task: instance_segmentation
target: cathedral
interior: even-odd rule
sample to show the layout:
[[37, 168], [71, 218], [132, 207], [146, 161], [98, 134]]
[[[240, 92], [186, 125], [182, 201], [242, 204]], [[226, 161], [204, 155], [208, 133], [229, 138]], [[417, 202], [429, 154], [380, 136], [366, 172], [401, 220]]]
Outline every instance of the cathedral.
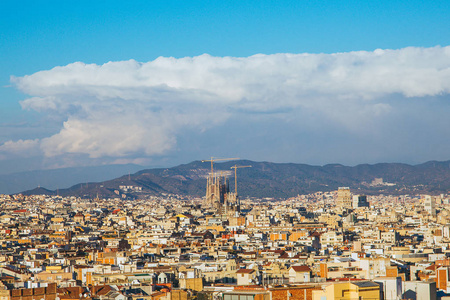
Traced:
[[205, 207], [209, 207], [215, 210], [216, 215], [223, 218], [232, 217], [238, 216], [240, 211], [240, 205], [237, 193], [230, 192], [229, 182], [226, 176], [220, 174], [214, 173], [210, 173], [207, 179], [206, 195], [205, 202]]

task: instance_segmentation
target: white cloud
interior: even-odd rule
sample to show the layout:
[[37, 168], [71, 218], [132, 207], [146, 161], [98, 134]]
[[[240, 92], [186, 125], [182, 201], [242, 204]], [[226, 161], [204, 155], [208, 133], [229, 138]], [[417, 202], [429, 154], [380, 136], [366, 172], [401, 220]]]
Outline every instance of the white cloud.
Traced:
[[146, 118], [134, 120], [142, 116], [136, 115], [111, 115], [88, 120], [84, 119], [69, 118], [64, 124], [63, 129], [57, 134], [42, 140], [41, 146], [45, 154], [50, 157], [66, 153], [78, 153], [87, 154], [94, 159], [103, 156], [125, 156], [133, 154], [137, 152], [143, 152], [147, 155], [161, 154], [171, 149], [175, 143], [175, 139], [169, 128], [161, 122], [147, 122]]
[[13, 77], [12, 81], [19, 89], [31, 95], [48, 97], [73, 93], [80, 95], [91, 95], [100, 99], [111, 98], [164, 100], [159, 97], [165, 91], [183, 93], [190, 91], [202, 95], [202, 101], [240, 102], [243, 98], [259, 102], [283, 92], [296, 97], [311, 93], [330, 94], [339, 96], [372, 98], [383, 94], [400, 93], [409, 97], [431, 95], [449, 92], [448, 81], [450, 77], [450, 47], [418, 48], [411, 47], [398, 50], [383, 50], [328, 54], [289, 54], [257, 55], [242, 58], [230, 57], [213, 57], [205, 54], [197, 57], [188, 57], [179, 59], [162, 57], [148, 63], [139, 63], [133, 60], [107, 63], [103, 65], [87, 64], [76, 62], [63, 67], [58, 67], [19, 78]]
[[6, 158], [10, 155], [27, 157], [35, 155], [40, 152], [39, 147], [40, 141], [37, 139], [31, 140], [23, 140], [21, 139], [16, 141], [8, 141], [1, 145], [0, 146], [0, 155]]
[[221, 123], [235, 112], [273, 113], [301, 109], [320, 115], [350, 130], [362, 130], [361, 122], [370, 124], [371, 120], [391, 113], [393, 107], [388, 99], [390, 95], [400, 95], [405, 98], [442, 95], [450, 93], [450, 47], [418, 48], [411, 47], [398, 50], [382, 50], [327, 54], [292, 54], [256, 55], [249, 57], [214, 57], [206, 55], [176, 59], [164, 57], [145, 63], [140, 63], [133, 60], [106, 63], [102, 65], [86, 64], [79, 62], [22, 77], [12, 77], [11, 81], [20, 90], [32, 97], [21, 102], [22, 108], [64, 115], [66, 120], [59, 133], [40, 140], [8, 142], [0, 146], [2, 152], [14, 148], [24, 152], [28, 149], [38, 147], [48, 157], [66, 154], [86, 154], [93, 158], [106, 157], [128, 157], [134, 155], [150, 156], [163, 154], [175, 148], [177, 136], [181, 130], [188, 128], [201, 131]]

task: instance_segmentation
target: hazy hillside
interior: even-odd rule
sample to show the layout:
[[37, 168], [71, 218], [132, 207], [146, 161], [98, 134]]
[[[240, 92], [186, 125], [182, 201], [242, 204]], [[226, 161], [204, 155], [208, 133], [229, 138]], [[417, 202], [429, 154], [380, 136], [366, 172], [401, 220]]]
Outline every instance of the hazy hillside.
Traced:
[[[234, 188], [234, 174], [230, 168], [234, 165], [252, 165], [252, 168], [238, 169], [238, 191], [241, 196], [266, 197], [291, 197], [300, 194], [322, 191], [336, 190], [339, 186], [348, 186], [355, 192], [371, 194], [426, 193], [438, 194], [450, 191], [450, 161], [442, 162], [433, 161], [418, 165], [412, 165], [393, 163], [385, 163], [370, 165], [366, 164], [350, 167], [337, 164], [333, 164], [322, 166], [312, 166], [303, 164], [285, 163], [255, 162], [246, 160], [241, 160], [215, 164], [215, 170], [225, 172], [229, 175], [231, 188]], [[88, 183], [78, 184], [68, 189], [59, 189], [58, 193], [63, 196], [71, 195], [93, 197], [97, 195], [105, 197], [118, 196], [113, 192], [119, 189], [119, 185], [142, 186], [142, 193], [124, 193], [130, 197], [138, 197], [146, 194], [155, 195], [167, 193], [197, 196], [201, 196], [205, 193], [206, 177], [210, 170], [210, 164], [195, 161], [191, 163], [169, 168], [146, 169], [131, 175], [127, 175], [111, 180], [98, 183]], [[377, 185], [371, 185], [372, 181], [377, 178], [382, 178], [384, 183]], [[25, 192], [28, 194], [37, 193], [43, 193], [43, 189]]]
[[124, 165], [113, 165], [89, 167], [59, 168], [59, 169], [23, 172], [3, 175], [0, 175], [0, 194], [12, 194], [37, 187], [41, 186], [53, 190], [67, 188], [75, 184], [82, 182], [88, 182], [109, 180], [130, 172], [133, 173], [143, 168], [141, 166], [130, 164]]

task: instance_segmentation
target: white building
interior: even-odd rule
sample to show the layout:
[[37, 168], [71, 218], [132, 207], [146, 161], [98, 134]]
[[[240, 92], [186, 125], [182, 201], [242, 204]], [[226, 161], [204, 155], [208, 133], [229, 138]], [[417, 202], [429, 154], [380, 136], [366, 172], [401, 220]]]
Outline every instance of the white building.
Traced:
[[381, 299], [388, 300], [395, 300], [402, 299], [402, 281], [401, 277], [378, 277], [374, 279], [374, 282], [380, 284], [380, 288], [382, 296]]
[[426, 211], [431, 215], [435, 217], [436, 215], [436, 211], [435, 200], [432, 196], [428, 195], [426, 197], [425, 195], [424, 207], [425, 211]]

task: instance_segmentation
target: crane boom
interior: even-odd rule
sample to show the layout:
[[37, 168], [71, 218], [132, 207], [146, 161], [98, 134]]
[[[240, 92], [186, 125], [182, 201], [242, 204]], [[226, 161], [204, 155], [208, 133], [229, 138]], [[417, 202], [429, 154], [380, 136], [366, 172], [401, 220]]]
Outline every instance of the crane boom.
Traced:
[[211, 162], [211, 174], [213, 174], [213, 162], [218, 161], [236, 160], [239, 160], [239, 158], [217, 158], [211, 157], [211, 159], [207, 160], [203, 160], [200, 162]]

